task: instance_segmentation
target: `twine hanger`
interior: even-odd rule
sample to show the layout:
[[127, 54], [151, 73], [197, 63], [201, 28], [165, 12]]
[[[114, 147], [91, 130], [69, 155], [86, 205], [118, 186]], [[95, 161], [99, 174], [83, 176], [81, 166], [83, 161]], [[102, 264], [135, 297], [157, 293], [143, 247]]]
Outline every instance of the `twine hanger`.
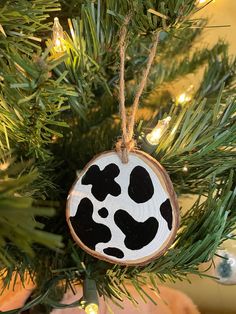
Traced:
[[119, 44], [120, 52], [120, 64], [119, 87], [119, 107], [121, 118], [121, 122], [122, 136], [120, 140], [116, 144], [116, 149], [120, 156], [122, 163], [128, 163], [128, 155], [131, 150], [135, 148], [135, 141], [133, 137], [134, 131], [135, 118], [138, 108], [140, 98], [147, 81], [148, 75], [156, 53], [157, 46], [159, 39], [159, 32], [155, 34], [152, 48], [151, 48], [146, 67], [143, 72], [142, 79], [137, 90], [131, 109], [131, 114], [129, 118], [127, 115], [125, 105], [125, 81], [124, 77], [125, 67], [125, 53], [127, 44], [126, 41], [127, 31], [127, 27], [130, 21], [132, 14], [128, 14], [125, 18], [123, 25], [120, 32], [120, 40]]

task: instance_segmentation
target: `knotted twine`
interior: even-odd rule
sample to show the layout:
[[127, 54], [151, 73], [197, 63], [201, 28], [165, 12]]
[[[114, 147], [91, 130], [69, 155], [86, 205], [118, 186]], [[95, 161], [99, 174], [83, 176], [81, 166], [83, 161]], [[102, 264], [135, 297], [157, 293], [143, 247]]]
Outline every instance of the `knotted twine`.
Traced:
[[125, 81], [124, 77], [125, 67], [125, 54], [127, 43], [126, 44], [127, 29], [129, 22], [131, 18], [131, 14], [127, 15], [121, 28], [120, 35], [119, 47], [120, 57], [120, 63], [119, 86], [119, 109], [121, 117], [121, 122], [122, 136], [120, 140], [116, 144], [116, 150], [120, 156], [122, 163], [128, 163], [128, 155], [131, 150], [135, 148], [135, 141], [133, 137], [134, 131], [135, 118], [138, 108], [140, 98], [147, 81], [148, 75], [155, 56], [159, 39], [159, 32], [155, 34], [153, 44], [151, 49], [149, 55], [146, 68], [143, 72], [142, 79], [138, 87], [137, 91], [135, 95], [134, 101], [131, 107], [131, 113], [129, 118], [127, 115], [125, 105]]

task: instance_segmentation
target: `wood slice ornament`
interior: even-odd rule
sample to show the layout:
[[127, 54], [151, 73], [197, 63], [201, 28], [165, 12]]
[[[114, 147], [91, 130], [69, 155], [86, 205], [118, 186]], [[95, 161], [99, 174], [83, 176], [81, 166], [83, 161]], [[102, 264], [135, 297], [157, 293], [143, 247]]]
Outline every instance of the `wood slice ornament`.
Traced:
[[119, 102], [121, 118], [122, 138], [116, 145], [116, 151], [105, 152], [94, 158], [84, 169], [72, 188], [68, 198], [66, 214], [69, 227], [72, 235], [76, 242], [88, 253], [98, 258], [112, 263], [126, 265], [144, 265], [164, 253], [172, 243], [177, 231], [179, 220], [178, 206], [175, 193], [171, 182], [165, 170], [157, 161], [147, 154], [134, 148], [133, 132], [136, 114], [140, 97], [145, 86], [150, 68], [155, 56], [159, 34], [155, 35], [154, 42], [150, 52], [146, 68], [144, 72], [132, 106], [132, 111], [130, 117], [126, 116], [124, 91], [125, 87], [124, 75], [125, 61], [125, 54], [127, 27], [132, 15], [128, 15], [125, 19], [120, 35], [120, 85]]
[[98, 258], [112, 263], [128, 265], [140, 265], [145, 264], [163, 254], [172, 243], [176, 234], [179, 221], [178, 206], [174, 190], [168, 175], [164, 169], [157, 161], [147, 154], [141, 151], [134, 151], [129, 153], [129, 163], [123, 163], [116, 151], [108, 151], [94, 158], [84, 169], [73, 186], [68, 198], [67, 207], [67, 221], [74, 240], [88, 253]]

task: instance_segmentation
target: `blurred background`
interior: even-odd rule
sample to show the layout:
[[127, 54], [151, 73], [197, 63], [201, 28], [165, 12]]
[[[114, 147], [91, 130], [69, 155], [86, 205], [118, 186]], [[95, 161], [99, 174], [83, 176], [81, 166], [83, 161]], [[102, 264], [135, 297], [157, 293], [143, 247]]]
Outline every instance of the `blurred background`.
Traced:
[[[236, 0], [213, 0], [209, 3], [210, 0], [199, 0], [199, 10], [195, 17], [195, 18], [202, 17], [206, 17], [209, 19], [209, 23], [207, 27], [203, 33], [200, 41], [194, 45], [202, 48], [206, 46], [210, 47], [216, 44], [217, 40], [221, 39], [229, 43], [229, 55], [236, 55], [236, 42], [235, 38], [236, 24]], [[200, 81], [201, 75], [203, 75], [204, 70], [202, 67], [197, 78], [196, 73], [188, 75], [188, 80], [180, 81], [173, 88], [172, 92], [178, 97], [180, 91], [186, 92], [186, 89], [188, 94], [188, 90], [191, 85], [195, 86], [197, 88], [196, 84], [196, 80]]]
[[[236, 241], [231, 240], [225, 243], [222, 249], [230, 256], [230, 263], [223, 265], [222, 268], [226, 275], [227, 269], [224, 268], [225, 265], [229, 267], [229, 279], [222, 279], [227, 284], [218, 283], [212, 279], [203, 279], [193, 276], [189, 277], [191, 283], [183, 282], [169, 285], [169, 286], [180, 290], [186, 293], [198, 306], [202, 314], [231, 314], [236, 313], [236, 274], [235, 270], [236, 266]], [[211, 47], [220, 38], [228, 42], [230, 55], [236, 55], [236, 0], [215, 0], [198, 12], [197, 16], [209, 17], [209, 27], [205, 31], [201, 41], [197, 44], [201, 46], [206, 44]], [[189, 81], [179, 82], [179, 86], [176, 86], [176, 90], [181, 90], [184, 92], [190, 84], [196, 83], [196, 75], [189, 76]], [[181, 205], [183, 208], [188, 207], [193, 200], [190, 198], [181, 200]], [[217, 269], [219, 261], [215, 260], [216, 264], [209, 273], [211, 275], [218, 276]], [[203, 6], [209, 1], [202, 1], [199, 7]], [[208, 265], [202, 265], [203, 269], [207, 269]], [[203, 73], [199, 73], [200, 76]]]

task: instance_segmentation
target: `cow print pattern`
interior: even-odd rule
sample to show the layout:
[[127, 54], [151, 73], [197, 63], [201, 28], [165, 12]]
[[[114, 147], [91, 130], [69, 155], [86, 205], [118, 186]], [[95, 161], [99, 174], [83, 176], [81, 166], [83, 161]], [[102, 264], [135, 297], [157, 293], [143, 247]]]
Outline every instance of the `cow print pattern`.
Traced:
[[166, 221], [168, 225], [168, 229], [171, 230], [172, 228], [173, 219], [172, 212], [172, 208], [170, 202], [170, 201], [168, 198], [166, 201], [162, 203], [160, 207], [160, 211], [162, 216]]
[[91, 191], [95, 198], [100, 201], [104, 201], [108, 194], [110, 194], [114, 196], [116, 196], [120, 195], [121, 191], [119, 184], [114, 181], [114, 178], [118, 176], [120, 172], [120, 171], [117, 165], [113, 164], [109, 164], [101, 171], [97, 165], [92, 165], [85, 174], [82, 179], [82, 183], [83, 185], [87, 185], [91, 184], [93, 186], [92, 187]]
[[76, 234], [85, 245], [94, 251], [97, 243], [104, 242], [108, 242], [111, 238], [111, 233], [110, 229], [106, 226], [102, 224], [95, 222], [92, 217], [93, 211], [93, 205], [91, 201], [87, 198], [83, 198], [79, 204], [77, 210], [75, 217], [70, 217], [70, 221], [73, 228]]
[[121, 209], [116, 211], [114, 218], [116, 224], [122, 231], [125, 235], [125, 244], [128, 249], [134, 250], [138, 250], [142, 248], [151, 242], [154, 238], [158, 230], [158, 221], [153, 217], [148, 218], [145, 222], [138, 222], [128, 213], [124, 210]]
[[132, 171], [130, 175], [130, 185], [129, 183], [128, 193], [131, 199], [137, 203], [142, 203], [146, 202], [150, 199], [151, 199], [154, 193], [154, 188], [149, 174], [146, 170], [146, 169], [140, 166], [136, 166]]
[[[165, 228], [166, 232], [171, 231], [173, 227], [173, 216], [171, 203], [168, 197], [164, 198], [163, 193], [160, 187], [155, 191], [152, 179], [148, 171], [140, 165], [136, 165], [128, 171], [129, 179], [128, 184], [121, 188], [120, 184], [119, 174], [127, 170], [120, 168], [114, 163], [109, 163], [102, 166], [103, 171], [98, 165], [94, 164], [90, 166], [82, 178], [80, 184], [85, 185], [91, 185], [91, 192], [96, 201], [103, 202], [109, 195], [116, 197], [121, 196], [121, 191], [127, 195], [137, 205], [132, 205], [131, 210], [143, 208], [144, 212], [143, 218], [139, 221], [133, 217], [127, 207], [123, 208], [118, 201], [117, 208], [115, 198], [112, 202], [112, 211], [110, 212], [109, 203], [112, 200], [109, 198], [108, 205], [105, 201], [100, 207], [97, 202], [93, 204], [89, 197], [83, 197], [80, 201], [75, 212], [75, 216], [69, 217], [73, 230], [83, 244], [92, 250], [96, 250], [97, 245], [103, 243], [108, 243], [99, 247], [99, 252], [117, 259], [121, 259], [126, 258], [127, 250], [135, 252], [144, 248], [150, 244], [157, 237], [159, 230]], [[158, 206], [159, 208], [152, 210], [152, 215], [145, 216], [145, 205], [138, 206], [151, 200], [155, 192], [157, 195], [157, 191], [162, 193], [161, 199], [166, 199]], [[113, 238], [112, 229], [114, 224], [121, 232], [120, 239], [117, 243]], [[160, 212], [159, 216], [155, 211]], [[119, 180], [115, 181], [116, 176]], [[98, 219], [99, 222], [93, 221]]]
[[104, 207], [98, 210], [98, 215], [99, 213], [100, 217], [105, 218], [107, 217], [109, 213], [108, 214], [108, 210]]
[[124, 257], [124, 255], [123, 251], [117, 248], [113, 247], [110, 247], [106, 248], [102, 251], [106, 254], [120, 259]]

